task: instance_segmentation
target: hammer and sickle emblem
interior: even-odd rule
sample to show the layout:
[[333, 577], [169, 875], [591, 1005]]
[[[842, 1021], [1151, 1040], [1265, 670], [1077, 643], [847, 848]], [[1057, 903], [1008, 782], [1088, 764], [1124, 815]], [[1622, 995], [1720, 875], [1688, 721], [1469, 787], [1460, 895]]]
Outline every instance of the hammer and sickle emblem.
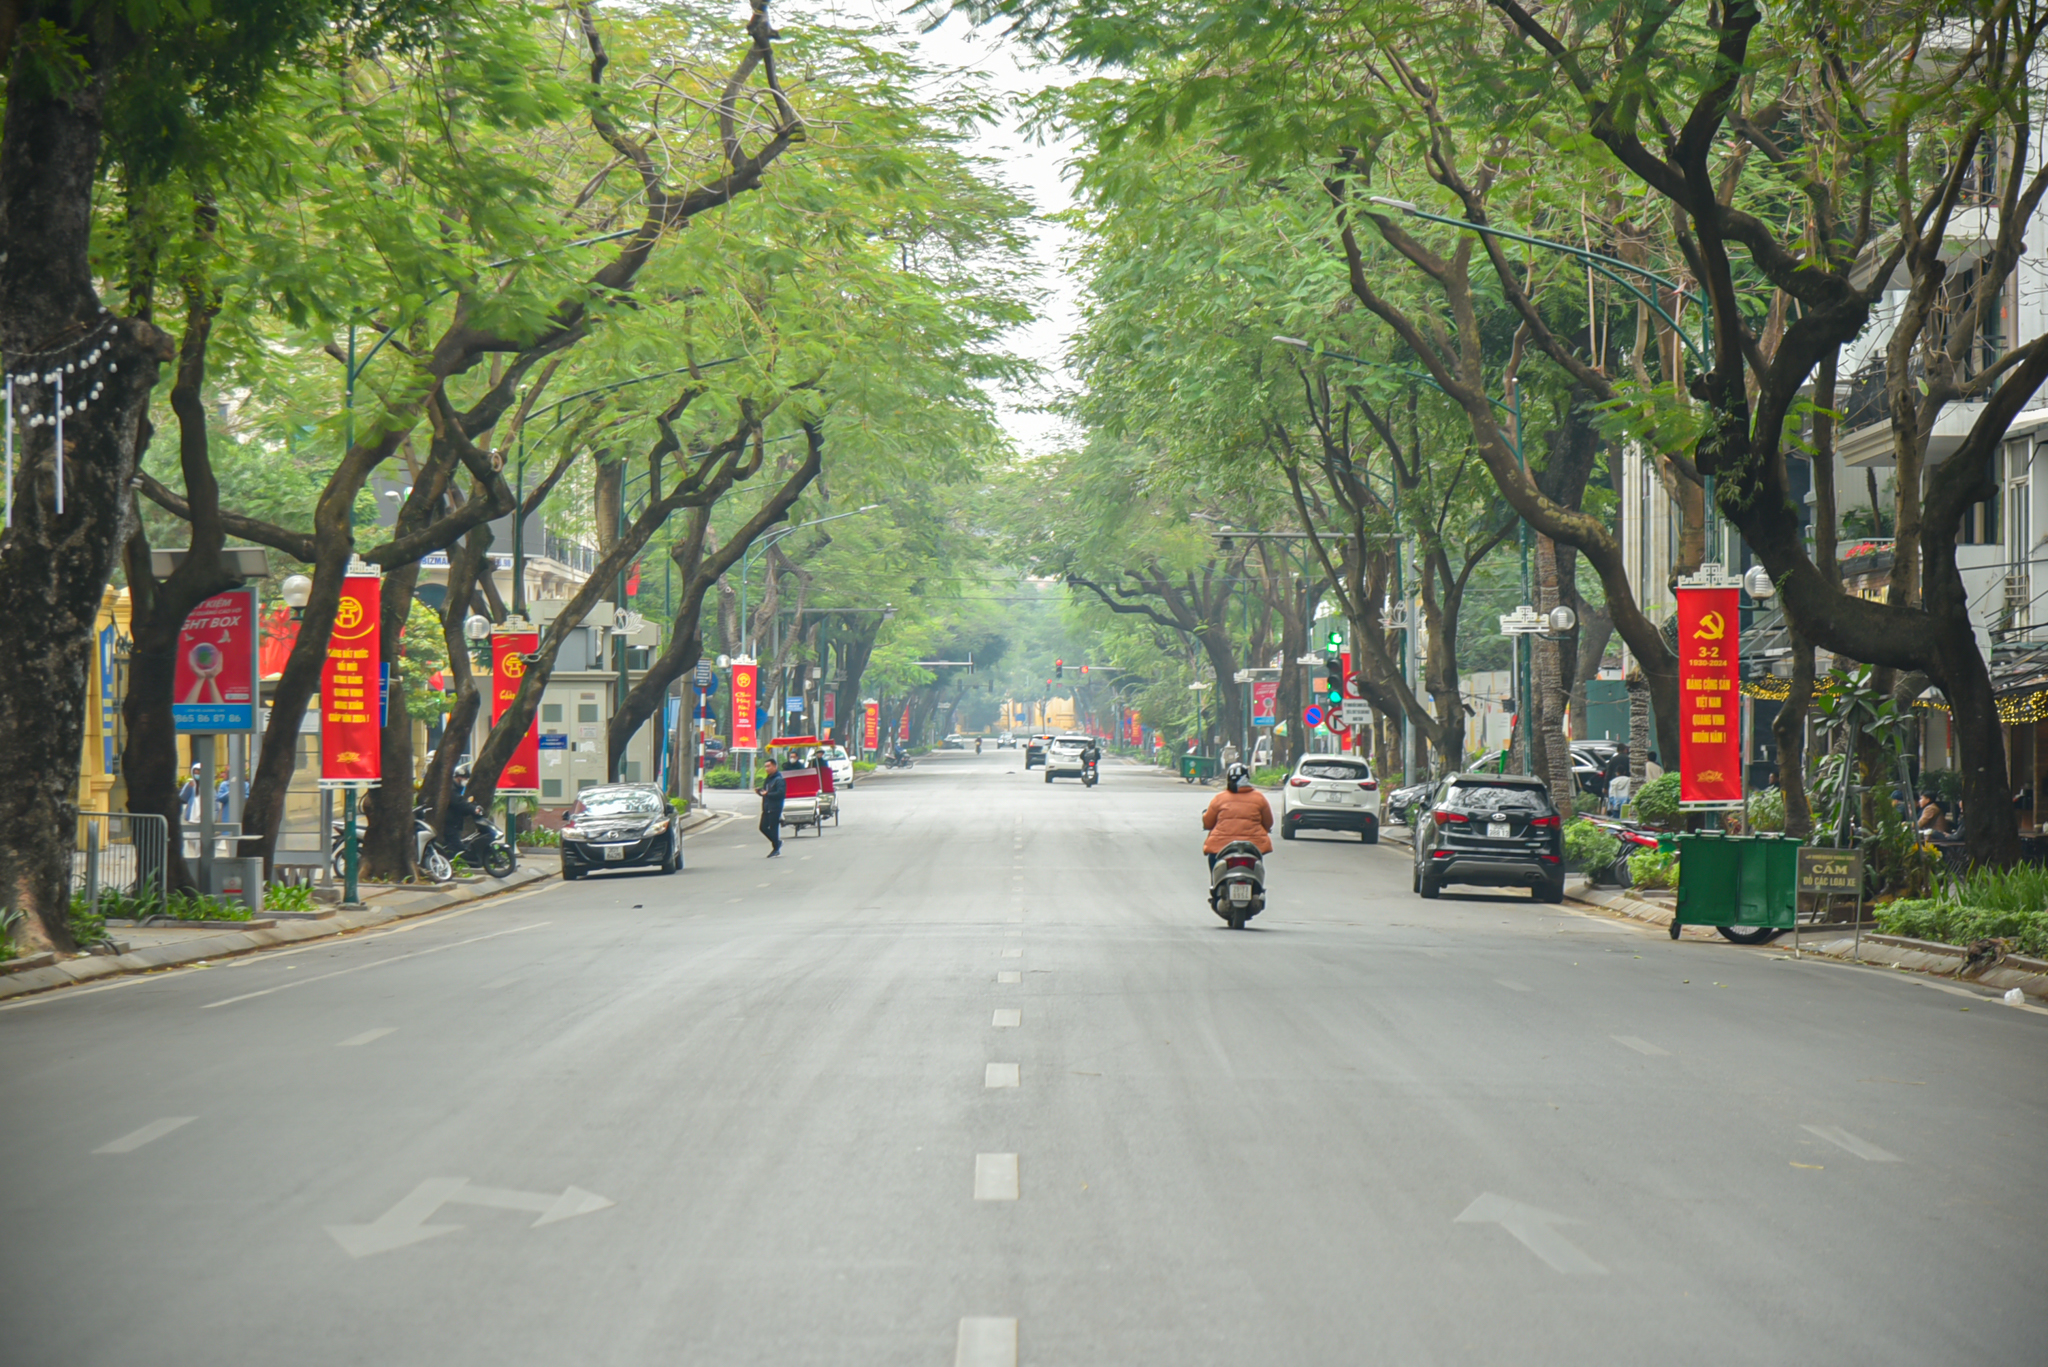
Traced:
[[1725, 629], [1724, 619], [1717, 611], [1703, 614], [1694, 633], [1694, 639], [1713, 641], [1718, 641], [1724, 639]]

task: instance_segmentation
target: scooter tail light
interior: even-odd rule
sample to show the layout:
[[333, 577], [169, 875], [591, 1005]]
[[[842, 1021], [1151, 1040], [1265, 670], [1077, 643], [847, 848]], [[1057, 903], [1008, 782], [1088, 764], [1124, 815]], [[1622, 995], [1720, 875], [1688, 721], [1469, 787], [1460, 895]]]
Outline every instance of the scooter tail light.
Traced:
[[1246, 856], [1233, 856], [1225, 861], [1226, 867], [1234, 869], [1243, 868], [1252, 868], [1256, 860]]

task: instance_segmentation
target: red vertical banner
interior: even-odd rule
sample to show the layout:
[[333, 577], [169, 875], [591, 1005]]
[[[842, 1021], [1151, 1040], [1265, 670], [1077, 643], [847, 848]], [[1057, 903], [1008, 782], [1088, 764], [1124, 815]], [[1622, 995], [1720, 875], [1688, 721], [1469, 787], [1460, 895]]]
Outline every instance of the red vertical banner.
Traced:
[[1680, 588], [1676, 591], [1679, 645], [1680, 794], [1682, 803], [1739, 804], [1743, 799], [1740, 710], [1739, 592], [1737, 588]]
[[[526, 671], [526, 656], [537, 652], [539, 643], [538, 630], [494, 632], [492, 639], [493, 665], [491, 719], [494, 726], [516, 697]], [[540, 790], [538, 768], [538, 711], [503, 769], [497, 789], [501, 793], [538, 794]]]
[[731, 669], [732, 681], [732, 748], [740, 750], [751, 750], [759, 748], [757, 728], [757, 705], [758, 672], [756, 664], [734, 664]]
[[879, 704], [874, 701], [868, 701], [863, 706], [864, 716], [862, 745], [865, 750], [871, 752], [879, 750]]
[[910, 738], [910, 706], [906, 703], [903, 709], [898, 730], [898, 740], [907, 744]]
[[322, 678], [321, 713], [322, 783], [337, 785], [375, 785], [381, 778], [380, 673], [381, 580], [376, 576], [347, 576], [328, 643]]
[[836, 726], [836, 691], [826, 691], [823, 696], [822, 705], [822, 723], [828, 733]]

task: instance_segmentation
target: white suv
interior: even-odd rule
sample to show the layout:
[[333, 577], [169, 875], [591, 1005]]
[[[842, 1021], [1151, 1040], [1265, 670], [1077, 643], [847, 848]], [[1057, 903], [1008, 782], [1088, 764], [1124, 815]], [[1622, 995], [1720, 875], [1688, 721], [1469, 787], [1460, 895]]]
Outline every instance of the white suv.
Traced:
[[833, 745], [822, 749], [820, 753], [828, 765], [832, 774], [835, 789], [851, 789], [854, 785], [855, 778], [852, 760], [843, 746]]
[[1093, 742], [1090, 737], [1083, 735], [1064, 735], [1052, 740], [1047, 747], [1044, 761], [1045, 781], [1050, 784], [1057, 775], [1081, 777], [1085, 768], [1083, 753]]
[[1380, 802], [1377, 782], [1363, 757], [1331, 755], [1307, 755], [1298, 763], [1282, 792], [1281, 838], [1292, 841], [1301, 829], [1356, 831], [1365, 843], [1378, 843]]

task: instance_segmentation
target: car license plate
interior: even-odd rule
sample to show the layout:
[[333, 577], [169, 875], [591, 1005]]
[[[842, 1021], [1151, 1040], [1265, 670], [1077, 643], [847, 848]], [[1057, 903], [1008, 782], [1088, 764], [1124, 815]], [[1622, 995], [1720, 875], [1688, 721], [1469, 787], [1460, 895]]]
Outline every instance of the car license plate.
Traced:
[[1510, 834], [1509, 822], [1489, 822], [1487, 832], [1489, 838], [1500, 839], [1508, 838]]
[[624, 857], [627, 847], [622, 845], [603, 846], [606, 860], [618, 860]]
[[1230, 885], [1229, 892], [1230, 900], [1235, 903], [1242, 903], [1250, 901], [1251, 889], [1247, 883], [1237, 882]]

